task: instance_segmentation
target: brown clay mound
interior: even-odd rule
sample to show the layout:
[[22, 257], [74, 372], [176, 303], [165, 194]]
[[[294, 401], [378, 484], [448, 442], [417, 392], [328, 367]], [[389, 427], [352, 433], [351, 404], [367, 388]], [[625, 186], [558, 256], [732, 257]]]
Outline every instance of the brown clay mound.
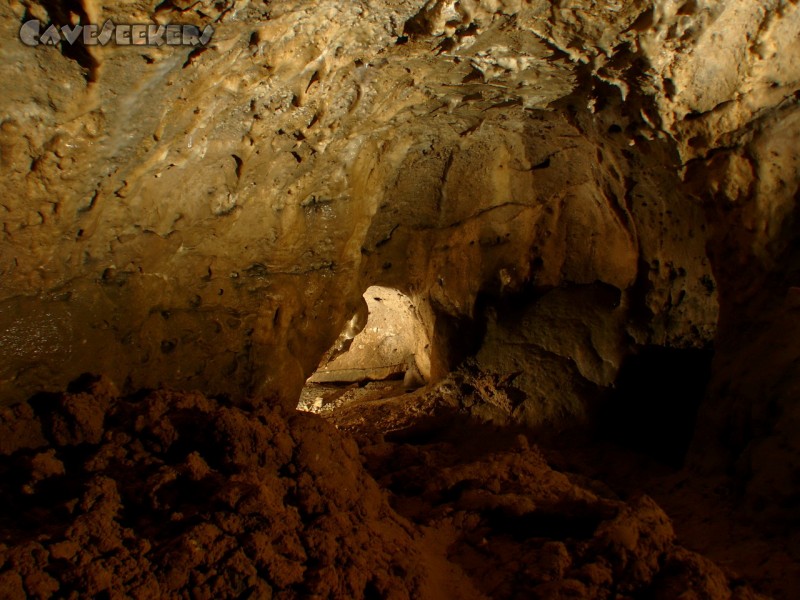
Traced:
[[[78, 392], [40, 397], [0, 413], [0, 598], [521, 598], [756, 598], [753, 592], [701, 557], [675, 545], [671, 524], [661, 509], [646, 496], [628, 505], [550, 468], [539, 451], [523, 442], [496, 452], [468, 457], [446, 444], [417, 445], [371, 440], [360, 455], [356, 443], [316, 416], [261, 407], [240, 408], [193, 393], [157, 391], [140, 398], [118, 399], [113, 389], [101, 380]], [[363, 468], [363, 460], [378, 482]]]
[[223, 405], [200, 395], [158, 391], [139, 401], [115, 400], [102, 393], [71, 394], [39, 400], [44, 420], [25, 407], [5, 411], [3, 427], [2, 490], [2, 543], [0, 547], [0, 597], [208, 598], [419, 597], [420, 561], [407, 528], [386, 503], [384, 494], [363, 470], [354, 441], [340, 436], [324, 420], [298, 413], [287, 417], [267, 408], [249, 411]]

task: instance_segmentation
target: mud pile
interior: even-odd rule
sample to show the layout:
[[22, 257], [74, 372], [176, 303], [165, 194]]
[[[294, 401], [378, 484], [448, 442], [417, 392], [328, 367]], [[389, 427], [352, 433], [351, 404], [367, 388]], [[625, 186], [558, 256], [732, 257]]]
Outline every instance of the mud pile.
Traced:
[[364, 449], [369, 469], [377, 475], [379, 483], [395, 493], [393, 504], [399, 512], [430, 532], [430, 537], [444, 536], [447, 541], [447, 558], [462, 569], [482, 598], [535, 599], [618, 599], [651, 598], [661, 600], [680, 598], [727, 599], [761, 598], [740, 581], [732, 580], [711, 561], [676, 544], [674, 530], [668, 517], [652, 498], [642, 495], [626, 503], [619, 500], [605, 485], [551, 469], [539, 448], [529, 446], [523, 435], [511, 446], [484, 456], [464, 455], [463, 449], [447, 443], [415, 445], [378, 444]]
[[273, 409], [243, 410], [195, 394], [156, 392], [141, 399], [116, 400], [96, 388], [91, 392], [38, 399], [52, 409], [43, 420], [26, 405], [4, 413], [2, 421], [2, 528], [0, 597], [7, 598], [124, 598], [205, 598], [420, 597], [421, 559], [406, 525], [388, 506], [376, 483], [362, 469], [354, 441], [338, 436], [326, 422], [301, 413], [285, 416]]
[[63, 394], [42, 395], [0, 413], [0, 598], [540, 598], [678, 598], [758, 598], [756, 594], [704, 558], [676, 545], [670, 520], [648, 496], [624, 503], [595, 483], [577, 480], [550, 468], [540, 452], [521, 438], [496, 452], [465, 452], [445, 443], [419, 444], [380, 435], [357, 443], [317, 416], [261, 406], [237, 406], [196, 393], [158, 391], [121, 398], [105, 380], [92, 380]]

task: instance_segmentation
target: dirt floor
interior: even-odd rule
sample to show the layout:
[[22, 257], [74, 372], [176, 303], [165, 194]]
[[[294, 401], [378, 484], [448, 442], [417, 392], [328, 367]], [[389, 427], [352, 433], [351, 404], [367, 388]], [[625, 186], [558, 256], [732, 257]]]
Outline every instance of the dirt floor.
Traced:
[[[604, 484], [592, 477], [615, 456], [600, 451], [589, 461], [590, 447], [570, 443], [568, 449], [533, 445], [531, 436], [509, 427], [489, 424], [450, 404], [442, 390], [385, 397], [400, 391], [395, 384], [359, 388], [354, 401], [319, 415], [254, 406], [237, 406], [199, 394], [158, 391], [122, 399], [105, 380], [87, 380], [67, 393], [46, 395], [0, 412], [0, 598], [418, 598], [441, 599], [675, 598], [741, 599], [760, 598], [750, 584], [779, 598], [794, 598], [787, 585], [790, 561], [779, 563], [777, 546], [741, 545], [724, 555], [722, 542], [706, 540], [706, 550], [720, 565], [693, 551], [705, 539], [698, 531], [728, 535], [719, 512], [726, 500], [686, 515], [703, 489], [668, 471], [641, 478], [647, 466], [622, 461]], [[775, 568], [758, 573], [755, 562], [769, 556]], [[672, 521], [658, 503], [675, 512]]]
[[[398, 391], [377, 399], [374, 391], [350, 392], [358, 399], [352, 403], [323, 409], [321, 414], [340, 429], [352, 433], [368, 454], [371, 439], [389, 439], [395, 444], [407, 445], [436, 453], [443, 443], [456, 455], [479, 457], [488, 453], [512, 451], [516, 438], [524, 438], [524, 444], [537, 447], [552, 469], [564, 474], [572, 481], [603, 496], [630, 502], [645, 495], [653, 499], [669, 517], [677, 543], [714, 561], [732, 581], [746, 583], [768, 597], [787, 600], [800, 598], [800, 531], [766, 526], [744, 511], [738, 489], [731, 481], [721, 477], [713, 478], [662, 461], [614, 442], [587, 428], [535, 431], [509, 424], [491, 403], [491, 390], [483, 389], [466, 402], [461, 390], [446, 385], [434, 390], [419, 390], [409, 394]], [[381, 482], [385, 473], [369, 469]], [[475, 402], [477, 394], [490, 402]]]

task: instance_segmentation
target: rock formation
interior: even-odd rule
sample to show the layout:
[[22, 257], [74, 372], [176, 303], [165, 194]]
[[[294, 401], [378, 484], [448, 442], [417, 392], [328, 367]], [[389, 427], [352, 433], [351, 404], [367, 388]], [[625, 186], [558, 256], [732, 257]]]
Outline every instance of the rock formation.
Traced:
[[[797, 250], [800, 189], [800, 8], [795, 0], [383, 0], [193, 1], [11, 0], [0, 7], [0, 212], [4, 218], [0, 259], [0, 398], [7, 411], [2, 425], [25, 442], [0, 441], [21, 484], [33, 487], [72, 470], [59, 448], [87, 443], [101, 453], [133, 452], [143, 431], [112, 419], [134, 418], [122, 408], [86, 409], [85, 400], [40, 396], [36, 416], [24, 402], [39, 392], [60, 392], [83, 373], [105, 374], [125, 398], [161, 388], [162, 417], [201, 390], [200, 421], [218, 427], [207, 402], [223, 402], [226, 411], [255, 410], [242, 420], [292, 412], [305, 383], [374, 285], [392, 288], [410, 298], [429, 354], [419, 369], [432, 386], [464, 376], [486, 384], [492, 418], [542, 431], [584, 424], [621, 432], [619, 414], [656, 446], [668, 438], [658, 427], [678, 428], [677, 457], [705, 476], [731, 476], [751, 517], [779, 530], [798, 521], [800, 338], [800, 257]], [[207, 45], [23, 44], [19, 29], [32, 20], [59, 27], [94, 24], [183, 24], [214, 33]], [[113, 521], [125, 492], [99, 467], [75, 497]], [[116, 524], [114, 547], [139, 566], [149, 550], [128, 547], [124, 523]], [[552, 547], [560, 576], [570, 578], [575, 548]], [[167, 473], [191, 473], [188, 454], [158, 458]], [[644, 501], [620, 510], [662, 523], [656, 509]], [[29, 548], [40, 570], [62, 550]], [[388, 549], [386, 577], [370, 583], [379, 597], [393, 584]], [[141, 582], [148, 590], [189, 589], [164, 579]], [[678, 572], [695, 572], [696, 560], [672, 556]], [[393, 515], [386, 536], [411, 536]], [[211, 464], [212, 480], [233, 476]], [[76, 422], [59, 426], [64, 409]], [[640, 373], [653, 373], [652, 392]]]

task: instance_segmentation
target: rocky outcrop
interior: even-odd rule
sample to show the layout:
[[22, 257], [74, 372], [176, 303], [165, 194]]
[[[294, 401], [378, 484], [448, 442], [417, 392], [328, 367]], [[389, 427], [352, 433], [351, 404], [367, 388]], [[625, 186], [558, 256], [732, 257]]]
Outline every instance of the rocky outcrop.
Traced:
[[[586, 128], [592, 78], [583, 62], [614, 50], [645, 6], [599, 12], [607, 22], [590, 24], [581, 8], [551, 12], [546, 4], [520, 5], [381, 4], [283, 3], [280, 8], [246, 2], [185, 5], [141, 2], [124, 9], [93, 2], [69, 11], [16, 1], [3, 10], [7, 90], [3, 131], [4, 238], [2, 303], [5, 397], [19, 399], [42, 387], [61, 387], [82, 371], [104, 372], [128, 388], [169, 384], [240, 395], [249, 391], [293, 401], [302, 382], [341, 329], [367, 284], [383, 283], [411, 293], [443, 319], [472, 317], [477, 296], [488, 289], [510, 291], [536, 280], [541, 285], [601, 280], [625, 291], [639, 278], [661, 284], [682, 269], [673, 293], [659, 284], [657, 295], [699, 294], [701, 310], [693, 319], [707, 339], [716, 317], [699, 281], [711, 278], [704, 251], [694, 207], [681, 208], [674, 169], [639, 178], [632, 167], [646, 152], [626, 150], [642, 120], [634, 114]], [[15, 39], [21, 22], [30, 16], [49, 21], [187, 22], [217, 28], [208, 49], [94, 46], [80, 54], [67, 48], [27, 47]], [[437, 333], [437, 316], [431, 319], [432, 338], [445, 356], [452, 341]], [[651, 295], [648, 301], [662, 319], [665, 299]], [[663, 167], [675, 164], [666, 147], [655, 160]], [[580, 53], [564, 40], [583, 40]]]

